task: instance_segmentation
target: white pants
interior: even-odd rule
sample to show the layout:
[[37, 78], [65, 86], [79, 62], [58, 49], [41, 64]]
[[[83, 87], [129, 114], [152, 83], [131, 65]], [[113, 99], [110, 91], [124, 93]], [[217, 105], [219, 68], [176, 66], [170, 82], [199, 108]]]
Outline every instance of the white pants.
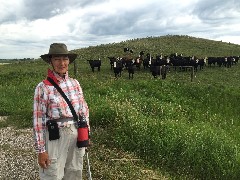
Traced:
[[51, 162], [50, 166], [46, 169], [42, 169], [40, 166], [40, 173], [39, 171], [40, 179], [43, 180], [82, 180], [83, 158], [83, 157], [85, 153], [85, 148], [78, 148], [76, 144], [77, 140], [77, 128], [73, 124], [68, 127], [64, 127], [59, 129], [60, 133], [60, 139], [56, 140], [49, 141], [48, 135], [47, 131], [46, 137], [47, 151]]

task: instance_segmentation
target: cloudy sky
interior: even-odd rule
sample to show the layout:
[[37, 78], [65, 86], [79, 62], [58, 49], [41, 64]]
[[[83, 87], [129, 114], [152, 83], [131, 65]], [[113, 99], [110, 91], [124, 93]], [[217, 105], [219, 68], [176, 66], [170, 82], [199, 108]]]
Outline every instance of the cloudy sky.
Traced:
[[124, 41], [128, 39], [139, 38], [150, 36], [163, 36], [168, 34], [175, 35], [185, 35], [240, 44], [240, 0], [37, 0], [0, 0], [0, 59], [9, 58], [37, 58], [43, 54], [48, 53], [49, 45], [54, 42], [65, 42], [68, 46], [69, 50], [109, 43]]

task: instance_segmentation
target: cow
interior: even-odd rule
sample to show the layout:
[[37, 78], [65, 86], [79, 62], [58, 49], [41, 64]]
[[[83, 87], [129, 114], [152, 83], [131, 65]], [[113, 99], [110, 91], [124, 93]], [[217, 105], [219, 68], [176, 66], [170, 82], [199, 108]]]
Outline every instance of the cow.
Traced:
[[163, 78], [161, 79], [166, 79], [167, 71], [168, 69], [166, 65], [162, 65], [160, 66], [158, 65], [153, 63], [152, 65], [151, 63], [150, 70], [151, 72], [153, 77], [156, 78], [158, 77], [156, 76], [160, 76]]
[[235, 64], [237, 64], [239, 59], [239, 56], [232, 56], [232, 65]]
[[140, 55], [135, 59], [135, 62], [136, 68], [140, 69], [143, 59], [143, 57], [144, 56]]
[[110, 67], [112, 71], [114, 64], [114, 63], [117, 59], [116, 58], [111, 56], [112, 57], [108, 57], [110, 62]]
[[143, 59], [143, 65], [144, 69], [146, 69], [150, 67], [152, 57], [151, 57], [150, 53], [147, 53], [146, 56], [147, 57]]
[[129, 47], [125, 47], [124, 50], [124, 52], [128, 52], [133, 53], [133, 50], [128, 48]]
[[174, 67], [175, 71], [176, 69], [176, 67], [181, 65], [182, 64], [181, 61], [182, 57], [180, 54], [180, 57], [177, 53], [173, 53], [171, 54], [170, 54], [169, 58], [171, 62]]
[[122, 59], [118, 58], [113, 62], [113, 69], [115, 76], [115, 78], [121, 77], [121, 75], [123, 67]]
[[187, 69], [183, 66], [190, 66], [190, 57], [184, 57], [182, 54], [178, 55], [177, 53], [173, 54], [175, 53], [171, 54], [169, 55], [171, 56], [169, 56], [171, 64], [173, 65], [175, 70], [176, 70], [176, 66], [177, 68], [178, 66], [180, 71], [185, 70]]
[[165, 64], [166, 66], [166, 59], [164, 59], [162, 54], [158, 55], [156, 55], [156, 65], [159, 65], [160, 66]]
[[127, 47], [125, 47], [124, 50], [124, 52], [128, 52], [130, 49]]
[[158, 77], [156, 76], [160, 76], [160, 66], [158, 65], [151, 64], [150, 67], [150, 72], [151, 72], [153, 77], [156, 78]]
[[158, 77], [156, 76], [162, 76], [162, 79], [165, 79], [166, 77], [168, 66], [167, 68], [166, 64], [163, 63], [163, 60], [162, 62], [160, 57], [160, 60], [157, 55], [156, 58], [157, 59], [151, 59], [150, 66], [150, 71], [155, 79], [156, 78]]
[[87, 60], [89, 63], [93, 73], [95, 68], [95, 67], [99, 69], [97, 70], [100, 71], [101, 63], [100, 57], [98, 60]]
[[216, 62], [219, 67], [226, 66], [227, 60], [227, 58], [223, 57], [216, 57]]
[[191, 56], [193, 57], [190, 57], [190, 66], [193, 66], [195, 72], [196, 71], [197, 71], [199, 63], [199, 59], [195, 56]]
[[126, 62], [126, 66], [128, 71], [129, 77], [129, 79], [133, 79], [133, 75], [135, 71], [135, 65], [136, 65], [134, 60], [130, 61], [128, 61]]
[[161, 73], [162, 79], [166, 79], [167, 71], [168, 67], [165, 65], [164, 65], [160, 67], [160, 71]]
[[199, 67], [200, 68], [198, 69], [203, 70], [203, 68], [206, 64], [207, 57], [206, 59], [206, 57], [204, 58], [199, 58], [199, 63], [198, 61]]
[[231, 67], [233, 62], [233, 58], [231, 57], [227, 57], [226, 67], [229, 68]]
[[170, 71], [170, 66], [172, 66], [172, 64], [170, 58], [167, 56], [165, 56], [166, 60], [166, 66], [169, 73]]
[[209, 67], [210, 65], [210, 68], [213, 64], [215, 67], [215, 65], [217, 62], [217, 58], [215, 57], [209, 57], [206, 59], [208, 59], [208, 63], [207, 63]]
[[144, 51], [140, 51], [142, 52], [139, 52], [139, 56], [136, 58], [135, 62], [136, 68], [140, 69], [142, 63], [144, 59]]
[[135, 60], [130, 56], [128, 55], [129, 56], [125, 56], [121, 58], [123, 68], [128, 69], [128, 64], [132, 62], [133, 61]]

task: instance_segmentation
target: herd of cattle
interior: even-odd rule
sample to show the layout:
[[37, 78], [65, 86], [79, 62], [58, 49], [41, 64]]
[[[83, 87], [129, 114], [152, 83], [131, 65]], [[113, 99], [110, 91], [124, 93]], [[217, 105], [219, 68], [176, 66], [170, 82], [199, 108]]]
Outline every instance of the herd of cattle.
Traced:
[[[206, 66], [214, 66], [225, 67], [229, 68], [233, 65], [238, 63], [239, 56], [220, 57], [212, 57], [198, 58], [195, 56], [184, 56], [181, 54], [174, 53], [169, 55], [161, 55], [163, 54], [158, 55], [154, 58], [148, 52], [145, 56], [144, 50], [140, 52], [138, 57], [132, 58], [131, 54], [133, 51], [128, 48], [124, 48], [124, 51], [127, 55], [123, 57], [108, 57], [110, 65], [111, 70], [113, 70], [115, 77], [120, 77], [123, 70], [127, 70], [129, 75], [129, 79], [132, 79], [135, 69], [141, 69], [141, 67], [144, 69], [149, 69], [155, 79], [158, 76], [162, 76], [162, 80], [166, 78], [166, 73], [172, 68], [177, 71], [177, 68], [182, 71], [186, 70], [188, 68], [193, 68], [194, 71], [202, 70]], [[96, 68], [100, 71], [101, 64], [101, 60], [100, 59], [96, 60], [88, 60], [93, 73], [95, 68]]]

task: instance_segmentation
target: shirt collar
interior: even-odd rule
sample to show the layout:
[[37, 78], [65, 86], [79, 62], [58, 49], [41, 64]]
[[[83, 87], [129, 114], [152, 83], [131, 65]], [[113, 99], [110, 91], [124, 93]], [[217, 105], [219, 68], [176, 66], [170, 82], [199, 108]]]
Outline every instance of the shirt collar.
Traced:
[[[64, 78], [57, 74], [57, 73], [50, 69], [48, 69], [48, 75], [46, 75], [55, 81], [55, 83], [59, 84], [59, 82], [66, 80], [69, 78], [68, 73], [67, 71]], [[48, 85], [51, 85], [51, 83], [50, 83], [46, 80], [44, 80], [44, 83]]]
[[64, 77], [62, 77], [57, 73], [54, 71], [52, 71], [53, 74], [56, 78], [58, 82], [63, 81], [68, 79], [68, 71], [66, 72]]

